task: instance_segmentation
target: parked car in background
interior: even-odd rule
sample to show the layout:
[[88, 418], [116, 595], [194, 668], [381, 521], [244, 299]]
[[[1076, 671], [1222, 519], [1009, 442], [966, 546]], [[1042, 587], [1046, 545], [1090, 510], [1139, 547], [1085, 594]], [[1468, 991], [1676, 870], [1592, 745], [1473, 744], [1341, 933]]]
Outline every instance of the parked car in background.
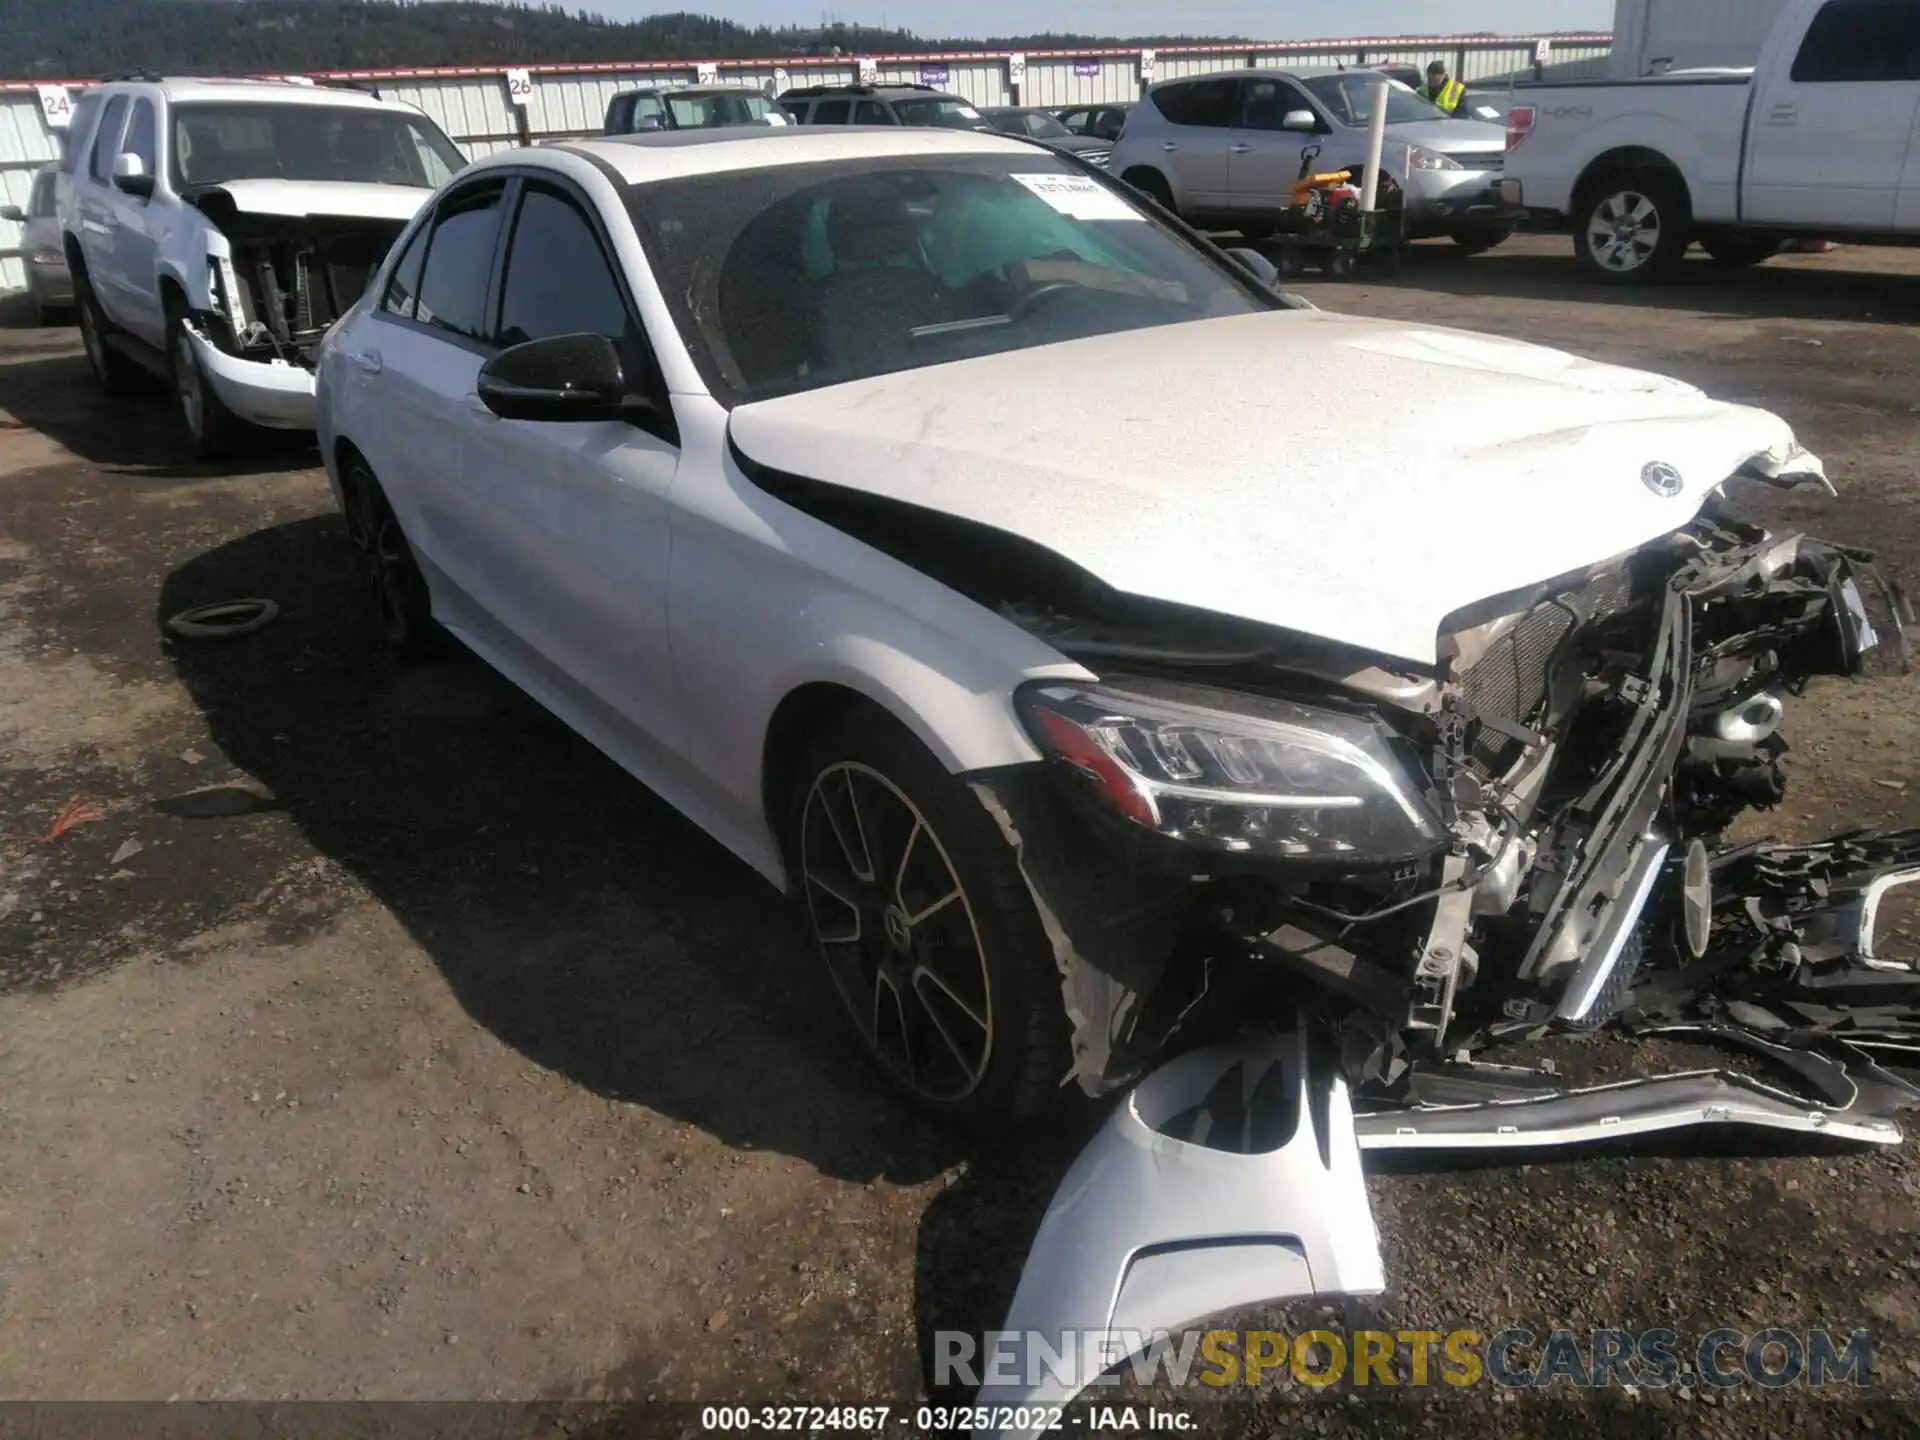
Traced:
[[795, 88], [782, 94], [779, 100], [799, 124], [893, 125], [983, 131], [992, 129], [978, 108], [962, 97], [922, 85], [865, 86], [861, 85], [825, 85]]
[[722, 128], [738, 126], [780, 126], [791, 122], [784, 108], [757, 91], [741, 86], [708, 86], [686, 85], [645, 87], [616, 94], [609, 103], [604, 123], [604, 134], [612, 135], [667, 130]]
[[1111, 141], [1117, 140], [1133, 107], [1132, 103], [1085, 105], [1058, 109], [1054, 113], [1064, 126], [1073, 133]]
[[33, 174], [26, 207], [11, 205], [0, 208], [0, 217], [21, 226], [19, 248], [25, 271], [27, 295], [41, 324], [50, 323], [71, 306], [73, 297], [71, 278], [60, 236], [56, 202], [58, 166], [50, 163]]
[[326, 330], [362, 295], [369, 277], [422, 202], [466, 163], [454, 143], [419, 109], [349, 89], [256, 80], [156, 79], [91, 86], [75, 102], [62, 171], [69, 185], [60, 205], [60, 224], [87, 360], [104, 390], [117, 394], [140, 368], [170, 380], [196, 453], [210, 457], [229, 451], [253, 427], [299, 431], [312, 429], [315, 355]]
[[1096, 165], [1107, 166], [1112, 148], [1111, 143], [1092, 136], [1078, 135], [1069, 130], [1055, 117], [1045, 110], [1023, 107], [988, 107], [981, 112], [993, 128], [1004, 133], [1034, 139]]
[[[1231, 72], [1157, 84], [1133, 111], [1109, 163], [1116, 173], [1192, 223], [1260, 237], [1270, 232], [1300, 173], [1304, 146], [1320, 146], [1315, 170], [1365, 169], [1370, 108], [1376, 88], [1386, 77], [1375, 71], [1354, 70], [1311, 76], [1268, 71]], [[1489, 250], [1509, 238], [1524, 212], [1503, 201], [1497, 188], [1504, 161], [1505, 132], [1494, 125], [1450, 117], [1403, 85], [1388, 80], [1387, 143], [1381, 166], [1403, 191], [1408, 238], [1447, 236], [1471, 252]]]
[[1912, 245], [1920, 242], [1920, 168], [1916, 168], [1915, 119], [1920, 110], [1920, 4], [1913, 0], [1790, 0], [1776, 20], [1755, 71], [1723, 70], [1615, 81], [1520, 85], [1509, 120], [1508, 197], [1547, 220], [1570, 222], [1576, 255], [1589, 277], [1612, 284], [1644, 283], [1671, 270], [1697, 239], [1716, 260], [1733, 267], [1764, 263], [1790, 238]]

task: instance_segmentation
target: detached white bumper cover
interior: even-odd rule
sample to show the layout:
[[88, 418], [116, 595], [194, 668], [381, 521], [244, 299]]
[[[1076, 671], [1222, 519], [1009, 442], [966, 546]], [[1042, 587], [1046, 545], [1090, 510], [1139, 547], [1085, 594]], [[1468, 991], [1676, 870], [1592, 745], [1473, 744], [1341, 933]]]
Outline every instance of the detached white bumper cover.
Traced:
[[1365, 1190], [1348, 1092], [1325, 1057], [1310, 1067], [1306, 1037], [1290, 1034], [1217, 1047], [1180, 1057], [1142, 1082], [1073, 1165], [1041, 1224], [1002, 1332], [990, 1336], [980, 1360], [983, 1383], [976, 1402], [980, 1407], [1040, 1407], [1063, 1404], [1131, 1355], [1152, 1352], [1156, 1339], [1211, 1314], [1261, 1303], [1335, 1294], [1372, 1295], [1386, 1288], [1378, 1239]]
[[239, 359], [218, 349], [197, 328], [187, 327], [202, 373], [226, 407], [242, 420], [264, 428], [284, 430], [311, 430], [314, 426], [316, 376], [312, 372], [285, 362], [262, 363]]

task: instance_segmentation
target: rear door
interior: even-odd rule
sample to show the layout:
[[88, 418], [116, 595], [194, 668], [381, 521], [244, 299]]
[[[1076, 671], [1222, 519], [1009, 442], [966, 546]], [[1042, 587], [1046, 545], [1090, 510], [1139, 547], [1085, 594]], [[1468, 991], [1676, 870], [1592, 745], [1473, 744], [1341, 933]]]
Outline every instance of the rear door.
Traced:
[[107, 101], [85, 155], [80, 158], [75, 180], [78, 237], [89, 279], [100, 306], [114, 322], [123, 324], [130, 312], [125, 278], [118, 268], [114, 226], [115, 218], [111, 172], [129, 109], [127, 94], [112, 95]]
[[1829, 0], [1815, 12], [1800, 45], [1782, 47], [1758, 77], [1750, 132], [1743, 216], [1753, 222], [1850, 230], [1884, 230], [1894, 226], [1920, 106], [1920, 4], [1913, 0]]
[[1239, 107], [1239, 76], [1220, 75], [1179, 82], [1156, 90], [1148, 103], [1155, 104], [1169, 123], [1161, 143], [1159, 160], [1173, 187], [1176, 201], [1183, 210], [1220, 213], [1231, 209], [1230, 154]]
[[646, 428], [627, 419], [556, 424], [502, 419], [475, 404], [463, 422], [462, 503], [475, 514], [474, 530], [484, 534], [489, 611], [517, 644], [518, 657], [617, 726], [629, 743], [647, 748], [647, 769], [679, 763], [681, 739], [675, 717], [666, 605], [671, 530], [668, 500], [681, 456], [668, 398], [647, 337], [593, 204], [558, 175], [526, 176], [520, 188], [499, 288], [496, 341], [502, 347], [564, 335], [603, 334], [620, 348], [627, 373], [658, 399], [664, 419]]
[[[1301, 173], [1303, 149], [1316, 145], [1324, 146], [1335, 137], [1283, 130], [1284, 116], [1296, 111], [1320, 112], [1302, 89], [1279, 77], [1255, 76], [1243, 78], [1241, 108], [1230, 146], [1229, 180], [1235, 209], [1267, 214], [1286, 206]], [[1324, 152], [1315, 170], [1337, 168], [1337, 155]]]
[[464, 613], [447, 617], [455, 623], [471, 622], [471, 611], [489, 612], [498, 603], [496, 537], [461, 484], [462, 436], [477, 420], [473, 400], [479, 368], [495, 351], [486, 317], [506, 209], [508, 178], [492, 174], [448, 192], [399, 261], [375, 318], [361, 335], [365, 348], [347, 357], [363, 409], [380, 417], [378, 427], [355, 437], [381, 481], [421, 559], [444, 580], [440, 596]]

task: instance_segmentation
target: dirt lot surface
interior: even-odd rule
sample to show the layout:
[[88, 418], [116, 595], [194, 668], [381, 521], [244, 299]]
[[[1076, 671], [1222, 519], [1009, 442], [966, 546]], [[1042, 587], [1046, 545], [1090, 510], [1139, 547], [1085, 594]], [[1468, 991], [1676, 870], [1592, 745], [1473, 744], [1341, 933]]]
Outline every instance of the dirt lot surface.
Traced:
[[[736, 862], [473, 662], [402, 672], [382, 657], [365, 627], [318, 457], [295, 449], [220, 471], [189, 464], [164, 396], [109, 405], [96, 398], [72, 331], [32, 329], [11, 310], [0, 346], [0, 1398], [913, 1400], [932, 1330], [997, 1325], [1037, 1220], [1087, 1121], [976, 1149], [893, 1104], [835, 1040], [835, 1016], [783, 903]], [[1385, 1397], [1283, 1385], [1253, 1402], [1195, 1407], [1221, 1433], [1732, 1434], [1899, 1433], [1920, 1385], [1920, 1149], [1878, 1155], [1739, 1152], [1393, 1171], [1370, 1181], [1395, 1291], [1375, 1308], [1400, 1328], [1872, 1329], [1876, 1398], [1805, 1390], [1508, 1395], [1489, 1387]], [[1422, 246], [1398, 285], [1305, 286], [1322, 306], [1495, 331], [1675, 374], [1786, 414], [1843, 486], [1842, 499], [1777, 507], [1822, 534], [1875, 547], [1920, 586], [1920, 256], [1850, 249], [1728, 276], [1700, 260], [1671, 288], [1617, 297], [1580, 284], [1562, 240], [1535, 239], [1477, 260]], [[1920, 681], [1819, 685], [1796, 707], [1793, 793], [1770, 827], [1798, 839], [1854, 825], [1920, 825]], [[168, 641], [161, 621], [191, 603], [271, 596], [281, 618], [228, 645]], [[1330, 416], [1302, 421], [1339, 483]]]

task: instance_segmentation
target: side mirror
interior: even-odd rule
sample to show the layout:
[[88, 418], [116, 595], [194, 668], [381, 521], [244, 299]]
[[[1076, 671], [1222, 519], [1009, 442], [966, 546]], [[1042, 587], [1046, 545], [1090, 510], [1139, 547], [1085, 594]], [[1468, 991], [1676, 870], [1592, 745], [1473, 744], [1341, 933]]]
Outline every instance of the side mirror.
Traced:
[[20, 206], [10, 204], [0, 207], [0, 219], [18, 224], [25, 224], [26, 217]]
[[631, 393], [615, 343], [600, 334], [574, 334], [525, 342], [500, 351], [480, 369], [476, 392], [487, 408], [503, 418], [547, 422], [566, 422], [634, 418], [653, 410], [652, 402]]
[[1228, 248], [1225, 253], [1250, 274], [1263, 286], [1270, 289], [1277, 288], [1281, 281], [1281, 275], [1276, 265], [1259, 251], [1243, 247]]
[[1314, 133], [1319, 130], [1319, 120], [1313, 111], [1303, 109], [1288, 112], [1283, 118], [1282, 129], [1288, 131]]
[[147, 173], [144, 162], [139, 155], [129, 153], [122, 153], [116, 157], [111, 175], [115, 187], [125, 193], [143, 198], [151, 197], [154, 190], [154, 178]]
[[660, 131], [663, 127], [661, 120], [656, 116], [638, 117], [633, 126], [633, 133], [648, 133]]

